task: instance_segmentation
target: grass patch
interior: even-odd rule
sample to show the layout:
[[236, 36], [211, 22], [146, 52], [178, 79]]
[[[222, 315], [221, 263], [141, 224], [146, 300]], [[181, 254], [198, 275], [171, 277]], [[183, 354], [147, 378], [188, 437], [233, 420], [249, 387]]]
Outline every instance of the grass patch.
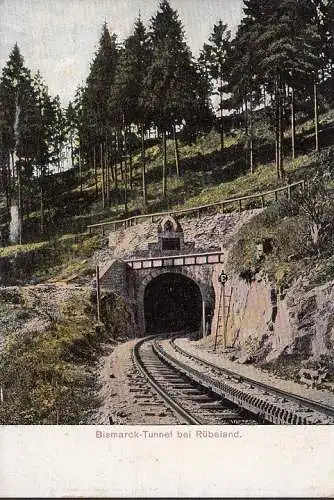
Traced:
[[57, 273], [62, 272], [61, 280], [69, 276], [75, 272], [83, 274], [89, 272], [90, 267], [87, 261], [97, 249], [101, 248], [101, 237], [98, 235], [78, 234], [80, 235], [66, 234], [59, 238], [55, 238], [49, 241], [4, 247], [0, 251], [0, 261], [3, 257], [4, 266], [3, 277], [8, 283], [15, 284], [17, 280], [26, 280], [34, 275], [39, 279], [45, 280], [57, 275]]

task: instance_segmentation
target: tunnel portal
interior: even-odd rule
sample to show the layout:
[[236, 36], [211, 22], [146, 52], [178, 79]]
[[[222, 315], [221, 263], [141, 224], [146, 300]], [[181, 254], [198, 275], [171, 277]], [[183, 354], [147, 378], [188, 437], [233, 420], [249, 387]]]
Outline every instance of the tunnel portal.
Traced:
[[165, 333], [186, 330], [193, 332], [200, 330], [202, 319], [202, 298], [199, 286], [191, 279], [179, 273], [165, 273], [153, 279], [146, 287], [144, 297], [144, 307], [146, 330], [147, 333]]

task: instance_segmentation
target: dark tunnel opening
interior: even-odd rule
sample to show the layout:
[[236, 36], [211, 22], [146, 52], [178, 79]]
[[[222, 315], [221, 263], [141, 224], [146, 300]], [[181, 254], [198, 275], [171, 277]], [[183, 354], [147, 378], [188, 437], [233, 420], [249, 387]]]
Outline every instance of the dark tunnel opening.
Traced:
[[199, 286], [192, 280], [181, 274], [175, 273], [167, 273], [159, 276], [151, 281], [146, 287], [144, 297], [144, 306], [146, 330], [147, 333], [165, 333], [186, 330], [193, 332], [200, 330], [202, 319], [202, 298]]

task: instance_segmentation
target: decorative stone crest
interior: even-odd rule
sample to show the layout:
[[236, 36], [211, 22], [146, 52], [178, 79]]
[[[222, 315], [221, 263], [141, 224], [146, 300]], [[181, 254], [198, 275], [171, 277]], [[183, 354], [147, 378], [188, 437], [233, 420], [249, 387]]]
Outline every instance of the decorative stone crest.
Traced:
[[170, 250], [179, 251], [184, 249], [184, 235], [183, 230], [181, 224], [177, 220], [170, 216], [166, 216], [159, 222], [157, 230], [158, 234], [158, 239], [159, 249], [161, 252]]

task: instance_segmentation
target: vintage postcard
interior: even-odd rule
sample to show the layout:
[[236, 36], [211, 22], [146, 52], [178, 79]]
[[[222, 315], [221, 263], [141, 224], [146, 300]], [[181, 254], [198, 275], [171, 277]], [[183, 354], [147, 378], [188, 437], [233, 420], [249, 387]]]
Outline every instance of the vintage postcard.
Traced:
[[[329, 0], [0, 0], [0, 496], [124, 496], [201, 496], [332, 496], [334, 491], [332, 456], [334, 411], [334, 5]], [[36, 481], [36, 468], [44, 479]]]

